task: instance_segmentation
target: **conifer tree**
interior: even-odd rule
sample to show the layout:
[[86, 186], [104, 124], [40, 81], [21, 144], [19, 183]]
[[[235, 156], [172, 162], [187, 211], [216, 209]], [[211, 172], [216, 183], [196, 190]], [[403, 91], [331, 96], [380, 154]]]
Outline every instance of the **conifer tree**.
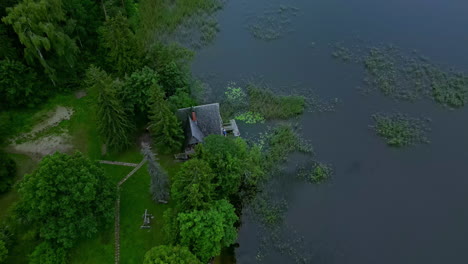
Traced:
[[170, 109], [169, 104], [164, 99], [164, 94], [161, 88], [155, 83], [150, 90], [150, 105], [149, 110], [150, 128], [156, 147], [163, 152], [170, 152], [179, 151], [182, 146], [182, 142], [184, 138], [183, 131], [181, 127], [181, 123]]
[[131, 144], [130, 135], [134, 128], [134, 126], [131, 121], [128, 111], [124, 108], [122, 103], [118, 97], [116, 91], [118, 87], [123, 84], [120, 81], [114, 80], [104, 71], [96, 67], [92, 66], [88, 69], [86, 82], [88, 86], [93, 92], [97, 92], [97, 111], [98, 129], [100, 134], [109, 148], [113, 150], [123, 150]]
[[142, 153], [148, 163], [148, 170], [151, 180], [150, 190], [152, 197], [155, 202], [167, 202], [169, 199], [169, 182], [167, 173], [162, 168], [156, 160], [155, 155], [152, 151], [149, 144], [142, 144]]

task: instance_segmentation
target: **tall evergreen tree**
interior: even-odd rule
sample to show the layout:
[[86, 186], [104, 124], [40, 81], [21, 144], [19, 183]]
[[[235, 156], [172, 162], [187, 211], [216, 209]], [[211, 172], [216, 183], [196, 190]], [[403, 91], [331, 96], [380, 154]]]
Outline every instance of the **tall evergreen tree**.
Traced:
[[96, 91], [98, 95], [97, 102], [97, 107], [98, 129], [106, 144], [111, 150], [121, 150], [127, 147], [131, 144], [130, 135], [134, 129], [134, 125], [131, 121], [128, 111], [123, 107], [122, 103], [118, 97], [116, 91], [118, 86], [123, 84], [120, 81], [114, 80], [104, 71], [96, 67], [92, 66], [87, 72], [86, 83], [90, 89]]
[[104, 49], [107, 54], [107, 62], [110, 68], [116, 71], [121, 76], [132, 73], [138, 66], [138, 51], [134, 34], [130, 28], [127, 18], [120, 13], [106, 21], [99, 31], [100, 35], [100, 46]]
[[169, 181], [167, 173], [164, 171], [156, 160], [154, 153], [153, 153], [149, 144], [142, 144], [142, 153], [148, 163], [148, 170], [151, 180], [150, 190], [152, 197], [155, 202], [167, 202], [169, 199]]
[[164, 99], [164, 94], [160, 87], [156, 84], [151, 87], [150, 96], [150, 110], [149, 108], [150, 129], [156, 145], [162, 152], [168, 152], [181, 150], [182, 142], [184, 138], [183, 131], [181, 127], [181, 123], [170, 109], [169, 104]]
[[12, 8], [7, 9], [8, 15], [1, 20], [5, 23], [13, 26], [14, 30], [17, 34], [21, 43], [25, 46], [24, 52], [24, 56], [28, 63], [33, 64], [38, 61], [54, 84], [57, 79], [57, 70], [62, 70], [73, 67], [78, 49], [74, 40], [64, 32], [63, 25], [67, 23], [67, 18], [63, 9], [61, 0], [24, 0]]

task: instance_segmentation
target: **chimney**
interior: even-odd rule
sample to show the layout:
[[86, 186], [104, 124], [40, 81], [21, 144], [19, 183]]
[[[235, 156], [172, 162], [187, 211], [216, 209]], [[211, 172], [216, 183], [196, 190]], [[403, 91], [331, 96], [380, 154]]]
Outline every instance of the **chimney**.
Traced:
[[192, 111], [192, 121], [197, 122], [197, 119], [195, 111]]

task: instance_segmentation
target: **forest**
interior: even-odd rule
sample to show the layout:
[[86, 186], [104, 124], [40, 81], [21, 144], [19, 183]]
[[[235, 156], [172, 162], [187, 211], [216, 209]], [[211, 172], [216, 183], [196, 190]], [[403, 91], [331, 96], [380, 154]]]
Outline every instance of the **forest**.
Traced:
[[[0, 3], [0, 145], [0, 263], [146, 263], [205, 263], [217, 260], [224, 250], [235, 244], [243, 205], [251, 201], [273, 168], [292, 151], [308, 152], [291, 126], [284, 125], [270, 131], [261, 143], [253, 143], [238, 137], [209, 136], [196, 147], [192, 159], [182, 163], [174, 161], [173, 155], [181, 151], [185, 138], [182, 126], [175, 114], [175, 110], [204, 103], [203, 84], [191, 75], [190, 64], [195, 52], [170, 40], [171, 34], [186, 20], [197, 14], [211, 14], [222, 7], [222, 3], [212, 0], [105, 0], [5, 0]], [[267, 119], [286, 119], [301, 114], [305, 106], [304, 98], [299, 96], [280, 97], [252, 85], [244, 92], [235, 87], [227, 91], [222, 113], [224, 117], [244, 119], [253, 123]], [[215, 23], [204, 23], [201, 28], [206, 42], [216, 33]], [[152, 217], [150, 230], [141, 230], [142, 215], [147, 210]], [[113, 161], [103, 165], [102, 160]]]

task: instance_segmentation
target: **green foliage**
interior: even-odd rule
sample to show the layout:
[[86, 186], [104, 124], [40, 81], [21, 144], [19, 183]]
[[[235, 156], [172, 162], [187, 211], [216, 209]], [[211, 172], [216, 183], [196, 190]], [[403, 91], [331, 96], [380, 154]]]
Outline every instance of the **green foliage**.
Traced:
[[99, 29], [100, 39], [100, 45], [104, 50], [106, 54], [106, 59], [108, 64], [108, 68], [111, 69], [121, 76], [131, 73], [139, 67], [139, 60], [140, 56], [136, 42], [134, 33], [131, 31], [130, 26], [126, 17], [119, 13], [105, 22], [103, 26]]
[[164, 99], [164, 94], [158, 85], [154, 84], [151, 89], [150, 94], [150, 106], [149, 113], [150, 125], [149, 127], [156, 145], [161, 152], [168, 152], [177, 151], [181, 149], [184, 136], [180, 121], [177, 118], [170, 108], [168, 104]]
[[217, 185], [216, 192], [219, 198], [226, 198], [237, 193], [243, 181], [256, 182], [263, 172], [260, 167], [259, 159], [260, 161], [259, 153], [251, 149], [242, 138], [226, 137], [219, 135], [210, 135], [204, 139], [204, 143], [196, 146], [197, 157], [207, 162], [215, 174], [214, 183]]
[[176, 90], [175, 94], [169, 97], [168, 101], [172, 109], [175, 111], [178, 109], [190, 107], [197, 105], [196, 101], [187, 93], [186, 89], [182, 88], [180, 88]]
[[234, 118], [237, 120], [245, 122], [247, 124], [265, 123], [265, 118], [260, 114], [253, 112], [249, 111], [238, 115]]
[[37, 228], [40, 237], [53, 244], [65, 248], [71, 248], [78, 239], [90, 237], [98, 232], [99, 227], [112, 221], [115, 195], [115, 190], [110, 180], [104, 174], [101, 168], [80, 153], [69, 155], [57, 153], [44, 157], [39, 166], [32, 174], [27, 174], [19, 185], [20, 201], [17, 207], [17, 212], [20, 220], [27, 224]]
[[124, 107], [117, 95], [117, 90], [121, 90], [122, 83], [117, 80], [113, 80], [106, 72], [96, 67], [92, 66], [87, 70], [85, 83], [89, 87], [90, 91], [98, 93], [97, 104], [98, 129], [100, 134], [109, 148], [113, 150], [123, 150], [131, 144], [130, 134], [134, 130], [134, 126], [131, 121], [129, 113]]
[[443, 105], [450, 107], [459, 108], [464, 106], [468, 101], [468, 75], [465, 75], [458, 73], [451, 76], [445, 73], [437, 72], [432, 82], [432, 94], [435, 101]]
[[167, 96], [171, 96], [175, 94], [177, 89], [183, 89], [188, 92], [189, 88], [189, 81], [188, 74], [185, 70], [184, 72], [175, 62], [171, 62], [158, 69], [159, 79], [159, 83], [164, 90]]
[[[140, 22], [139, 33], [139, 41], [141, 41], [144, 46], [150, 46], [154, 41], [154, 39], [166, 33], [172, 33], [183, 21], [192, 16], [197, 15], [201, 12], [205, 12], [209, 14], [213, 13], [221, 7], [221, 4], [219, 0], [178, 0], [167, 2], [169, 1], [140, 0], [139, 7]], [[153, 10], [164, 10], [164, 12], [156, 12]]]
[[229, 246], [234, 243], [237, 235], [237, 231], [234, 225], [238, 220], [238, 218], [234, 211], [234, 207], [226, 200], [219, 200], [212, 204], [211, 208], [207, 210], [196, 210], [185, 213], [179, 213], [177, 217], [180, 233], [180, 245], [188, 247], [203, 263], [207, 262], [211, 257], [219, 255], [221, 252], [221, 248]]
[[294, 117], [303, 113], [305, 106], [305, 98], [302, 96], [279, 96], [272, 94], [274, 93], [265, 89], [261, 89], [253, 85], [249, 85], [247, 88], [249, 99], [250, 105], [249, 107], [250, 111], [254, 112], [259, 114], [267, 119], [285, 119], [289, 118]]
[[13, 184], [13, 180], [16, 174], [16, 162], [4, 153], [0, 151], [0, 194], [5, 192], [9, 190]]
[[315, 165], [309, 173], [305, 175], [305, 179], [309, 182], [317, 184], [320, 184], [328, 180], [331, 176], [333, 172], [332, 168], [329, 166], [325, 164], [321, 163], [316, 163]]
[[2, 240], [0, 240], [0, 263], [4, 263], [4, 262], [6, 259], [8, 255], [8, 250], [4, 241]]
[[144, 60], [145, 64], [152, 68], [159, 69], [173, 62], [181, 69], [187, 69], [189, 64], [192, 60], [194, 56], [194, 52], [179, 45], [175, 43], [173, 43], [166, 45], [159, 42], [151, 46], [145, 56]]
[[422, 143], [429, 143], [426, 133], [429, 129], [427, 124], [430, 120], [423, 120], [418, 118], [414, 118], [401, 114], [378, 114], [373, 115], [374, 124], [373, 128], [379, 136], [383, 138], [389, 146], [398, 147], [402, 147]]
[[29, 258], [29, 264], [61, 264], [68, 263], [67, 258], [67, 254], [64, 248], [59, 247], [55, 246], [48, 242], [43, 242], [37, 246], [34, 251]]
[[186, 247], [176, 246], [169, 246], [163, 245], [161, 246], [155, 247], [151, 249], [145, 254], [145, 258], [143, 264], [202, 264]]
[[177, 207], [179, 210], [184, 212], [192, 210], [198, 210], [205, 209], [210, 206], [214, 199], [216, 186], [213, 182], [215, 175], [207, 162], [203, 160], [194, 158], [184, 163], [179, 171], [173, 179], [171, 192], [173, 198], [176, 202]]
[[[15, 48], [14, 41], [13, 37], [9, 34], [8, 29], [6, 25], [2, 23], [0, 23], [0, 48], [1, 46], [0, 53], [0, 60], [7, 59], [7, 58], [12, 59], [16, 59], [18, 56], [17, 51]], [[3, 16], [1, 15], [0, 15], [1, 18]]]
[[305, 142], [303, 142], [291, 126], [285, 125], [281, 125], [270, 131], [266, 134], [262, 140], [265, 147], [264, 151], [266, 153], [263, 166], [267, 169], [273, 168], [276, 164], [285, 160], [288, 154], [294, 151], [299, 151], [305, 153], [312, 153], [312, 147]]
[[63, 9], [61, 0], [25, 0], [8, 10], [8, 15], [1, 20], [5, 23], [13, 26], [14, 31], [18, 34], [20, 42], [25, 46], [24, 51], [24, 58], [31, 64], [38, 62], [42, 65], [44, 71], [54, 83], [57, 78], [56, 74], [57, 70], [66, 68], [71, 69], [74, 65], [76, 54], [78, 50], [74, 40], [68, 36], [61, 25], [68, 22]]
[[264, 14], [257, 17], [253, 17], [249, 22], [248, 29], [255, 38], [267, 41], [270, 41], [281, 38], [292, 31], [291, 27], [291, 19], [297, 16], [299, 11], [296, 7], [281, 5], [277, 8], [273, 8], [264, 12]]
[[125, 81], [125, 85], [121, 86], [119, 92], [120, 97], [125, 106], [130, 109], [134, 109], [144, 113], [148, 112], [150, 89], [152, 85], [158, 83], [158, 74], [154, 70], [146, 66], [141, 69], [134, 72], [128, 77], [126, 77]]
[[36, 77], [36, 73], [30, 68], [18, 61], [6, 59], [0, 61], [0, 94], [2, 95], [0, 99], [0, 108], [9, 108], [25, 106], [31, 107], [40, 102], [41, 93], [39, 91], [44, 89], [38, 89], [38, 80]]
[[395, 59], [393, 57], [388, 51], [377, 49], [379, 48], [372, 48], [369, 55], [364, 62], [367, 70], [370, 75], [373, 79], [372, 81], [375, 86], [385, 95], [389, 96], [397, 93], [397, 72]]

